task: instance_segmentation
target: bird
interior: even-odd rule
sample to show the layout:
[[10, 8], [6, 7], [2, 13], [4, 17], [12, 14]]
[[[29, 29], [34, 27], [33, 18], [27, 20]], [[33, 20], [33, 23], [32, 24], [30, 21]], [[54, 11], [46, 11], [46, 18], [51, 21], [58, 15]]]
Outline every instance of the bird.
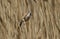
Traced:
[[31, 12], [27, 13], [23, 18], [22, 20], [21, 18], [20, 24], [20, 28], [21, 26], [24, 22], [27, 22], [30, 18], [32, 14]]

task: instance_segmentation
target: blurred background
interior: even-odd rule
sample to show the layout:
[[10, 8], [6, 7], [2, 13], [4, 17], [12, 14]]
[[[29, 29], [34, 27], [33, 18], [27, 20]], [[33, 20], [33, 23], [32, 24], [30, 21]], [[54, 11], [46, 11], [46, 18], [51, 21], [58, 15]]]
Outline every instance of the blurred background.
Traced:
[[[0, 39], [60, 39], [60, 0], [0, 0]], [[31, 15], [32, 14], [29, 20], [23, 23], [21, 27], [20, 28], [20, 23], [21, 19], [30, 11], [31, 11]]]

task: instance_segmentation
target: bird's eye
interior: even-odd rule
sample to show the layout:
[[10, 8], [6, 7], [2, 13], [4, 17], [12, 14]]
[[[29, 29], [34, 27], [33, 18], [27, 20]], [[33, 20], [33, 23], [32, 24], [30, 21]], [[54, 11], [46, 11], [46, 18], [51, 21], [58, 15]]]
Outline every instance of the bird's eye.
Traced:
[[25, 21], [28, 21], [30, 19], [31, 15], [31, 13], [28, 13], [24, 18]]
[[31, 12], [29, 13], [21, 20], [20, 25], [20, 27], [23, 23], [24, 22], [28, 21], [29, 20], [31, 16]]

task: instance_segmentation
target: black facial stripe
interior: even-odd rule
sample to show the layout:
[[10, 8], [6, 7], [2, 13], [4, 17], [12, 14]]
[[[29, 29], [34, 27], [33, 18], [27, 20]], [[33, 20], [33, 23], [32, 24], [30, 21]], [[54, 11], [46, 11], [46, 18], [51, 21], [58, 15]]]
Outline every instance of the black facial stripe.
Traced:
[[30, 19], [31, 15], [31, 13], [28, 13], [20, 22], [20, 28], [23, 23], [24, 22], [28, 21]]
[[27, 21], [30, 19], [31, 15], [31, 13], [29, 13], [29, 16], [27, 16], [28, 14], [24, 17], [24, 20]]

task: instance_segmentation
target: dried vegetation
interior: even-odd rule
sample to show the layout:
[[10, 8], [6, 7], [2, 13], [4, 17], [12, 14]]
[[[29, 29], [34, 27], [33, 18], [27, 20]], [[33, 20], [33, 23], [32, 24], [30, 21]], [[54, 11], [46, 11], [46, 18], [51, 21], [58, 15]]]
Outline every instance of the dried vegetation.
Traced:
[[[60, 39], [60, 0], [0, 0], [0, 39]], [[21, 20], [30, 10], [32, 15], [31, 18], [30, 17], [29, 21], [23, 23], [21, 27], [20, 28], [20, 24], [19, 26]]]

